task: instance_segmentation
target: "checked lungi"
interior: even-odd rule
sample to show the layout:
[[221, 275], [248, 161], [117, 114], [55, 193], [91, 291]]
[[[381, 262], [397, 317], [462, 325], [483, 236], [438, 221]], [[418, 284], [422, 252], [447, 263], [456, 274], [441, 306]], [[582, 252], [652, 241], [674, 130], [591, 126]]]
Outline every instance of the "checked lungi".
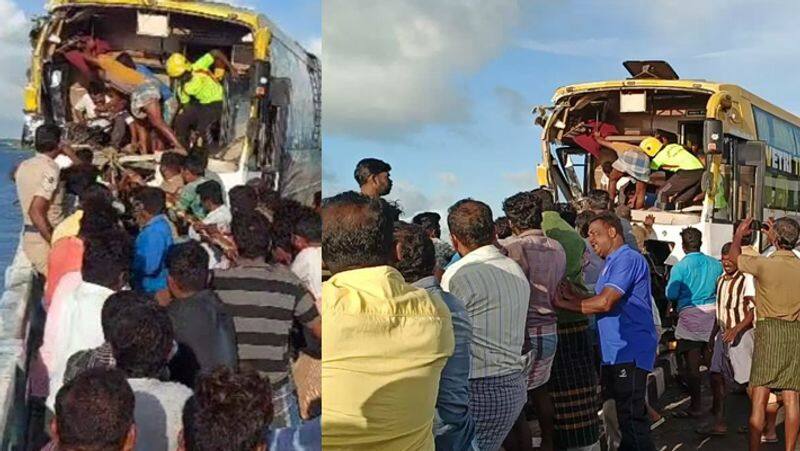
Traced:
[[493, 377], [470, 379], [470, 397], [469, 408], [475, 422], [476, 440], [480, 449], [484, 451], [498, 451], [519, 416], [527, 400], [527, 374], [523, 372], [513, 374]]
[[548, 388], [551, 395], [555, 411], [554, 432], [554, 444], [557, 449], [575, 448], [593, 445], [599, 440], [600, 428], [598, 413], [600, 406], [598, 391], [598, 382], [593, 349], [589, 337], [588, 320], [558, 325], [558, 345]]

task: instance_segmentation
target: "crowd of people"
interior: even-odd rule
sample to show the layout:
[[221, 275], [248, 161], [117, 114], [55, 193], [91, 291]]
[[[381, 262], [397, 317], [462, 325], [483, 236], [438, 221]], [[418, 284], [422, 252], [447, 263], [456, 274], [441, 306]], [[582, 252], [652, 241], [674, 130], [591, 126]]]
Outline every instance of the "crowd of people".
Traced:
[[[776, 440], [775, 419], [780, 404], [786, 414], [786, 449], [794, 449], [800, 420], [797, 401], [798, 356], [784, 353], [798, 338], [798, 307], [790, 301], [800, 261], [793, 251], [800, 236], [798, 222], [786, 217], [762, 225], [749, 219], [737, 224], [732, 240], [721, 249], [721, 261], [703, 253], [702, 232], [688, 227], [680, 235], [685, 256], [661, 282], [647, 243], [654, 238], [652, 215], [642, 225], [630, 223], [630, 207], [614, 205], [608, 191], [593, 191], [578, 205], [556, 203], [550, 190], [542, 188], [516, 193], [503, 201], [503, 217], [495, 219], [489, 205], [467, 197], [448, 208], [449, 244], [441, 239], [440, 215], [434, 212], [418, 213], [410, 222], [402, 221], [399, 206], [382, 198], [391, 192], [390, 164], [370, 158], [359, 161], [354, 174], [360, 190], [341, 193], [322, 200], [322, 258], [330, 277], [323, 283], [321, 312], [325, 320], [322, 363], [323, 411], [323, 444], [326, 449], [532, 450], [532, 418], [538, 421], [540, 450], [597, 450], [603, 434], [609, 450], [655, 450], [650, 431], [666, 419], [648, 403], [648, 375], [654, 370], [664, 321], [673, 323], [681, 378], [691, 398], [687, 408], [672, 413], [670, 422], [689, 417], [703, 420], [696, 431], [709, 435], [726, 435], [725, 396], [732, 388], [745, 386], [753, 401], [750, 422], [739, 429], [749, 433], [751, 451]], [[707, 365], [713, 394], [712, 417], [708, 423], [702, 400], [701, 365]], [[762, 257], [750, 244], [758, 232], [776, 251]]]
[[[321, 297], [321, 225], [319, 208], [283, 198], [259, 180], [225, 191], [206, 169], [202, 153], [181, 154], [165, 151], [160, 158], [161, 182], [148, 181], [132, 172], [108, 179], [90, 164], [91, 156], [63, 145], [59, 126], [44, 123], [36, 131], [36, 155], [21, 163], [14, 173], [24, 224], [22, 247], [35, 272], [31, 331], [27, 341], [30, 406], [43, 399], [46, 425], [30, 425], [32, 439], [50, 450], [269, 450], [320, 449], [320, 415], [319, 358], [321, 323], [318, 307]], [[71, 160], [71, 166], [61, 170], [54, 160], [63, 153]]]

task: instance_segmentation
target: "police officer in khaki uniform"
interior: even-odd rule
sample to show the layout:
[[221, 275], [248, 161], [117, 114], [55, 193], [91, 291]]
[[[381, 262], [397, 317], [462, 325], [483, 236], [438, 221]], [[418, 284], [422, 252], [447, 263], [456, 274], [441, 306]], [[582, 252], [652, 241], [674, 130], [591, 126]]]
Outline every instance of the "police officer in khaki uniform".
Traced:
[[[46, 277], [48, 255], [50, 250], [50, 242], [53, 228], [64, 219], [63, 203], [64, 199], [64, 189], [59, 187], [59, 167], [54, 160], [62, 151], [60, 143], [61, 133], [60, 128], [53, 124], [45, 124], [37, 128], [35, 136], [36, 155], [22, 162], [15, 172], [15, 181], [24, 223], [24, 230], [22, 242], [24, 252], [37, 272]], [[75, 161], [76, 159], [71, 150], [62, 150]]]

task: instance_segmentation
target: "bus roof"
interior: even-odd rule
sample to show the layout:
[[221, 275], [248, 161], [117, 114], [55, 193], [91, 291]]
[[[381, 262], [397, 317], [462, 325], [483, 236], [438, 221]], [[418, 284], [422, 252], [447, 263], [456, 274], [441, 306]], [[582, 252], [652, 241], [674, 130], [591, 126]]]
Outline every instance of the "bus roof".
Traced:
[[113, 6], [143, 8], [203, 16], [210, 18], [241, 23], [254, 30], [268, 26], [268, 22], [264, 16], [253, 10], [231, 6], [227, 4], [214, 2], [185, 0], [150, 0], [146, 2], [139, 0], [50, 0], [48, 4], [48, 10], [53, 11], [63, 7], [74, 6]]
[[552, 100], [554, 104], [563, 97], [589, 92], [609, 90], [620, 88], [634, 89], [639, 88], [652, 88], [675, 89], [688, 91], [705, 92], [710, 94], [725, 91], [735, 98], [744, 99], [754, 105], [800, 127], [800, 117], [779, 107], [772, 103], [734, 84], [723, 83], [703, 80], [695, 80], [683, 79], [675, 80], [653, 79], [626, 79], [584, 83], [564, 86], [557, 88]]

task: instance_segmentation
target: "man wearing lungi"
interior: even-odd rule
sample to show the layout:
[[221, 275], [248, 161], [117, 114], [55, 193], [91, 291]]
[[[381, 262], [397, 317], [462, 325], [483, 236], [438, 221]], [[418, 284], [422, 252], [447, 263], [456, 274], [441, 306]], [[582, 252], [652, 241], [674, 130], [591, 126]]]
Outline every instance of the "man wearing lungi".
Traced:
[[781, 390], [785, 409], [785, 449], [793, 450], [797, 441], [798, 429], [800, 425], [800, 410], [798, 406], [798, 392], [800, 388], [800, 353], [795, 351], [800, 340], [800, 303], [796, 300], [800, 289], [800, 259], [791, 251], [796, 247], [800, 233], [800, 225], [793, 219], [786, 217], [777, 220], [769, 219], [762, 229], [771, 245], [777, 250], [769, 257], [741, 255], [742, 238], [750, 233], [752, 219], [744, 220], [736, 230], [729, 257], [737, 260], [740, 271], [753, 275], [756, 287], [755, 304], [756, 308], [753, 358], [750, 379], [752, 395], [750, 422], [750, 450], [758, 450], [761, 445], [762, 434], [765, 424], [765, 412], [771, 390]]
[[653, 319], [649, 268], [645, 258], [625, 244], [622, 226], [618, 217], [606, 211], [591, 219], [589, 227], [589, 242], [598, 255], [605, 258], [606, 262], [596, 286], [596, 296], [586, 297], [574, 292], [567, 283], [560, 286], [561, 295], [556, 298], [556, 307], [585, 314], [596, 314], [602, 356], [601, 381], [604, 398], [615, 400], [621, 435], [620, 451], [651, 451], [655, 449], [651, 437], [645, 402], [647, 374], [653, 370], [657, 344], [657, 337]]

